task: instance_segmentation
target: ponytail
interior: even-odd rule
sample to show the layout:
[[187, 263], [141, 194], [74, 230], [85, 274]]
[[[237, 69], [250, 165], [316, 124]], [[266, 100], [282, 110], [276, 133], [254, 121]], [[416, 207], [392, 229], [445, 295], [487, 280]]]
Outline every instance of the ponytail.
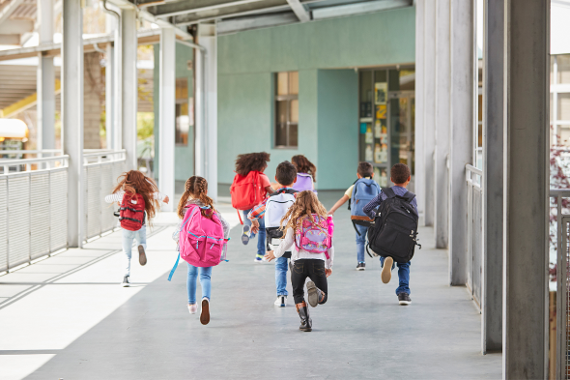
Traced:
[[198, 176], [192, 176], [186, 181], [185, 186], [185, 190], [179, 202], [177, 212], [180, 218], [184, 218], [184, 209], [187, 203], [189, 198], [192, 197], [199, 199], [204, 205], [210, 209], [200, 209], [203, 216], [211, 218], [214, 212], [216, 211], [213, 205], [213, 200], [207, 196], [208, 185], [207, 181], [203, 178]]

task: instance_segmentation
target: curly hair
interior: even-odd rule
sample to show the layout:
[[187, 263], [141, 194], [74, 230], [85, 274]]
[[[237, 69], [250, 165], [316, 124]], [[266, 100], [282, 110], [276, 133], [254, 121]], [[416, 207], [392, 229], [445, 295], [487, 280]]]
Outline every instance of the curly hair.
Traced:
[[296, 168], [298, 173], [310, 174], [313, 178], [313, 182], [316, 182], [316, 172], [317, 170], [315, 165], [311, 162], [303, 155], [294, 155], [291, 160], [293, 164]]
[[185, 213], [184, 209], [187, 203], [189, 198], [199, 199], [205, 206], [209, 206], [211, 209], [201, 210], [202, 215], [206, 217], [211, 218], [214, 212], [216, 212], [214, 207], [212, 198], [207, 196], [208, 184], [206, 180], [202, 177], [196, 176], [191, 176], [185, 183], [185, 189], [179, 202], [177, 210], [178, 215], [180, 218], [184, 218]]
[[315, 222], [313, 215], [317, 215], [322, 218], [327, 219], [327, 210], [318, 199], [314, 192], [309, 190], [308, 190], [297, 193], [296, 202], [291, 206], [283, 217], [280, 222], [280, 229], [285, 232], [288, 228], [297, 229], [301, 224], [303, 219], [308, 218], [311, 222]]
[[133, 170], [124, 173], [116, 179], [118, 183], [112, 191], [113, 194], [119, 191], [125, 191], [126, 195], [132, 197], [136, 194], [140, 194], [143, 198], [145, 202], [145, 209], [150, 225], [150, 220], [155, 216], [156, 212], [159, 208], [159, 202], [154, 197], [154, 193], [158, 192], [157, 186], [153, 179], [147, 177], [141, 172], [137, 170]]
[[245, 176], [252, 171], [258, 171], [263, 172], [267, 166], [267, 164], [270, 160], [270, 154], [265, 152], [258, 152], [260, 153], [239, 154], [236, 160], [236, 173]]

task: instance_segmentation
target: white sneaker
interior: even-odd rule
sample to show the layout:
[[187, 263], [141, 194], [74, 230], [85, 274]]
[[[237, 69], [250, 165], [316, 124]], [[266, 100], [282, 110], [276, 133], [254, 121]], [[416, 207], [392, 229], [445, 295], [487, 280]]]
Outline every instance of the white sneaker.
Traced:
[[285, 307], [286, 305], [287, 300], [287, 296], [282, 295], [284, 296], [277, 296], [277, 297], [274, 303], [274, 306], [281, 307]]
[[188, 304], [188, 310], [190, 314], [195, 314], [197, 311], [197, 304]]

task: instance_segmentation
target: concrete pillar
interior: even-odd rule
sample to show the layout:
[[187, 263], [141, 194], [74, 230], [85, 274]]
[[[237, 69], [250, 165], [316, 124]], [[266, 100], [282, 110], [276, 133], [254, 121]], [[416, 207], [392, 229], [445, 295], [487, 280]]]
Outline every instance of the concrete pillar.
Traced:
[[449, 157], [450, 135], [450, 53], [450, 0], [436, 0], [436, 25], [435, 60], [436, 64], [435, 75], [435, 87], [436, 91], [435, 102], [435, 122], [436, 144], [434, 165], [435, 193], [435, 219], [434, 223], [436, 242], [436, 248], [448, 248], [449, 220], [449, 183], [447, 161]]
[[435, 95], [436, 77], [435, 73], [436, 63], [435, 49], [436, 29], [436, 1], [430, 0], [425, 0], [424, 5], [424, 52], [423, 59], [424, 63], [423, 72], [423, 104], [424, 110], [423, 117], [424, 147], [423, 151], [425, 188], [425, 209], [424, 222], [426, 226], [430, 226], [434, 225], [435, 213], [435, 194], [434, 190], [435, 182], [434, 159], [436, 135], [435, 128]]
[[449, 255], [450, 285], [463, 285], [467, 283], [468, 262], [467, 247], [468, 239], [467, 235], [468, 225], [467, 215], [468, 211], [468, 189], [466, 184], [465, 167], [472, 161], [472, 134], [474, 113], [473, 109], [476, 86], [474, 80], [475, 65], [474, 58], [474, 0], [466, 0], [462, 1], [451, 1], [451, 21], [450, 25], [451, 65], [451, 106], [450, 111], [451, 123], [449, 173], [450, 188], [449, 235]]
[[217, 37], [215, 25], [208, 25], [207, 28], [201, 25], [199, 41], [202, 46], [206, 48], [207, 53], [206, 58], [206, 69], [205, 73], [206, 77], [206, 110], [207, 114], [206, 119], [207, 122], [204, 135], [204, 144], [206, 148], [205, 155], [205, 177], [209, 184], [209, 196], [217, 201], [217, 192], [218, 188], [217, 183], [217, 104]]
[[503, 347], [503, 378], [508, 379], [535, 379], [547, 377], [546, 343], [548, 339], [547, 329], [548, 319], [548, 254], [549, 142], [549, 69], [550, 1], [522, 0], [505, 0], [505, 71], [505, 111], [504, 140], [505, 152], [503, 165], [504, 181], [503, 236], [504, 240]]
[[117, 92], [121, 95], [122, 110], [121, 111], [122, 145], [126, 152], [127, 157], [126, 170], [137, 169], [137, 154], [136, 150], [137, 140], [137, 112], [138, 94], [137, 71], [137, 40], [136, 11], [129, 9], [122, 9], [121, 22], [121, 75], [120, 79], [122, 83], [121, 92]]
[[[175, 32], [173, 28], [162, 28], [160, 37], [159, 80], [159, 157], [159, 162], [158, 181], [161, 192], [162, 192], [173, 198], [175, 190], [175, 132], [176, 122], [175, 118], [176, 64], [176, 47]], [[165, 211], [173, 211], [175, 206], [172, 201], [167, 205], [163, 203], [162, 208]]]
[[196, 176], [206, 177], [205, 156], [206, 147], [204, 145], [206, 124], [207, 122], [206, 107], [207, 102], [204, 96], [205, 92], [206, 78], [205, 79], [207, 52], [203, 49], [195, 49], [194, 59], [195, 69], [195, 121], [194, 138], [195, 142], [194, 153], [195, 157], [194, 162], [195, 168], [194, 172]]
[[483, 213], [483, 248], [481, 290], [482, 336], [482, 352], [500, 351], [502, 347], [502, 282], [503, 260], [503, 137], [504, 123], [503, 86], [497, 84], [504, 83], [504, 62], [503, 58], [504, 44], [504, 0], [485, 0], [484, 5], [483, 90]]
[[[55, 75], [53, 57], [45, 57], [40, 53], [38, 54], [37, 85], [37, 149], [55, 149]], [[53, 5], [53, 0], [37, 0], [37, 7], [38, 26], [39, 41], [40, 45], [53, 43], [54, 22]]]
[[425, 201], [426, 197], [425, 188], [425, 171], [424, 148], [424, 135], [425, 131], [424, 116], [424, 104], [425, 100], [424, 95], [424, 42], [425, 32], [424, 28], [425, 18], [424, 12], [425, 4], [425, 0], [416, 1], [416, 50], [415, 90], [416, 94], [415, 101], [415, 142], [414, 146], [415, 164], [415, 189], [418, 205], [418, 209], [420, 220], [420, 225], [425, 225]]
[[83, 240], [83, 229], [85, 222], [85, 196], [83, 164], [83, 84], [84, 78], [83, 61], [84, 57], [82, 36], [83, 28], [82, 8], [78, 0], [63, 0], [62, 21], [62, 32], [63, 36], [62, 47], [62, 145], [65, 154], [69, 155], [68, 182], [67, 194], [68, 200], [68, 247], [81, 247]]
[[115, 81], [114, 72], [115, 68], [114, 61], [114, 50], [113, 45], [109, 43], [106, 48], [106, 57], [105, 80], [105, 109], [106, 117], [105, 121], [106, 133], [106, 149], [116, 149], [114, 142], [114, 131], [115, 121], [114, 117], [115, 99], [114, 89]]

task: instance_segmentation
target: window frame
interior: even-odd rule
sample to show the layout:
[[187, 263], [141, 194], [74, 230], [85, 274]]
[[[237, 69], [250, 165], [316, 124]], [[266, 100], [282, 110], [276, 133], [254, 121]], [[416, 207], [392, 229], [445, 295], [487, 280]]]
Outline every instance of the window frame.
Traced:
[[[279, 95], [279, 74], [284, 72], [276, 72], [274, 75], [274, 89], [273, 93], [274, 99], [273, 98], [274, 113], [273, 136], [273, 149], [294, 150], [298, 150], [299, 122], [291, 122], [291, 103], [296, 100], [298, 103], [298, 94]], [[286, 117], [287, 119], [285, 124], [286, 128], [285, 134], [286, 138], [286, 145], [278, 145], [278, 128], [280, 128], [282, 124], [279, 120], [278, 106], [279, 102], [286, 102]], [[297, 145], [291, 145], [290, 139], [291, 137], [291, 126], [297, 126]], [[288, 87], [290, 87], [289, 81], [291, 79], [289, 74], [294, 72], [298, 73], [298, 71], [286, 71], [288, 78]], [[298, 80], [298, 74], [297, 76], [297, 82]], [[298, 89], [298, 82], [297, 87]]]

